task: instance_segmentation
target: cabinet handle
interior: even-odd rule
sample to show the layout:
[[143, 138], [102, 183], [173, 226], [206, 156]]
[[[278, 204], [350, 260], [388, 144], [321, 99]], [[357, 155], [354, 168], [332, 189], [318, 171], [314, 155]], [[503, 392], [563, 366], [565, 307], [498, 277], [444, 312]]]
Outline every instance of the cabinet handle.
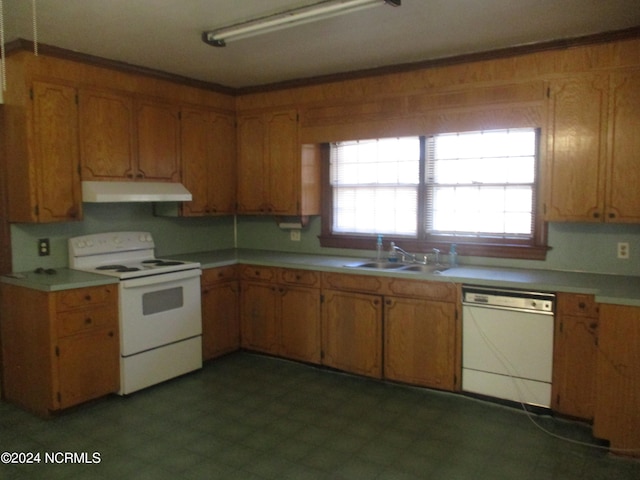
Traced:
[[136, 178], [144, 178], [144, 174], [141, 173], [137, 173], [139, 174], [136, 174]]
[[592, 330], [597, 330], [598, 326], [598, 324], [594, 322], [589, 325], [589, 328]]
[[593, 215], [594, 218], [600, 218], [600, 213], [598, 212], [594, 212]]
[[83, 322], [87, 325], [93, 324], [92, 323], [92, 319], [91, 317], [87, 317], [86, 319], [85, 317], [85, 322]]
[[85, 301], [90, 302], [92, 299], [91, 295], [85, 295], [84, 299]]
[[616, 218], [616, 214], [612, 212], [611, 211], [608, 215], [608, 217], [612, 219], [615, 218]]
[[586, 304], [584, 302], [580, 302], [578, 305], [579, 309], [585, 310], [584, 309], [586, 308]]
[[114, 336], [114, 332], [112, 331], [111, 330], [108, 334], [109, 337], [113, 337]]

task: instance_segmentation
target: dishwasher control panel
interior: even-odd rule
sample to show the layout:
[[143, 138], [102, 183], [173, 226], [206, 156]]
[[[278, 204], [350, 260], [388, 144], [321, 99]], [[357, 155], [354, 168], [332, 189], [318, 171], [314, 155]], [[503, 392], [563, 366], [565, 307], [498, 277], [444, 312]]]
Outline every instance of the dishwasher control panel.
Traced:
[[540, 312], [554, 313], [555, 295], [550, 293], [503, 289], [499, 289], [487, 287], [463, 286], [463, 304], [481, 306], [507, 308]]

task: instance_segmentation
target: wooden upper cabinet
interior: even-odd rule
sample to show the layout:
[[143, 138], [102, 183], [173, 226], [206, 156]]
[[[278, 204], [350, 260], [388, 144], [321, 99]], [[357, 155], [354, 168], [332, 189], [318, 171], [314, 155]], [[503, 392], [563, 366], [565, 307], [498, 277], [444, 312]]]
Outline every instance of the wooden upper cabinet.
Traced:
[[78, 171], [79, 159], [77, 139], [78, 129], [78, 116], [76, 98], [77, 93], [75, 88], [65, 85], [40, 82], [34, 82], [32, 87], [33, 113], [32, 127], [30, 132], [33, 158], [35, 164], [36, 180], [37, 202], [34, 206], [35, 220], [41, 222], [50, 222], [76, 220], [81, 218], [81, 195]]
[[624, 223], [640, 223], [640, 138], [638, 126], [640, 125], [640, 69], [627, 72], [612, 74], [611, 81], [609, 111], [609, 137], [611, 141], [609, 149], [609, 160], [607, 172], [607, 181], [605, 211], [605, 218], [609, 221]]
[[320, 161], [317, 146], [300, 146], [298, 134], [298, 113], [294, 108], [274, 111], [241, 114], [238, 119], [238, 209], [239, 213], [286, 215], [308, 215], [320, 213], [319, 193], [320, 189]]
[[130, 95], [122, 94], [106, 90], [92, 89], [80, 89], [79, 96], [80, 135], [81, 174], [84, 180], [120, 180], [129, 177], [135, 171], [134, 160], [133, 129], [134, 122], [133, 99]]
[[103, 89], [81, 88], [79, 99], [81, 168], [82, 180], [119, 180], [180, 181], [180, 110], [178, 105], [160, 100], [145, 98], [137, 98], [133, 95]]
[[548, 168], [546, 218], [552, 221], [569, 221], [600, 222], [603, 214], [601, 195], [605, 185], [603, 162], [606, 151], [606, 124], [604, 116], [607, 110], [607, 80], [605, 76], [577, 76], [553, 81], [549, 88]]
[[235, 164], [236, 154], [235, 121], [234, 116], [204, 109], [191, 107], [181, 109], [181, 147], [182, 179], [185, 186], [193, 194], [193, 201], [183, 203], [182, 212], [184, 216], [197, 216], [234, 213], [235, 209], [235, 189], [236, 171]]
[[180, 181], [180, 109], [178, 105], [154, 99], [137, 99], [136, 107], [137, 154], [138, 168], [133, 176], [138, 179], [157, 181]]
[[640, 192], [637, 186], [640, 179], [637, 163], [640, 141], [637, 134], [640, 103], [640, 71], [632, 70], [608, 75], [579, 75], [550, 82], [549, 91], [549, 126], [547, 150], [548, 161], [546, 182], [546, 219], [551, 221], [640, 223]]

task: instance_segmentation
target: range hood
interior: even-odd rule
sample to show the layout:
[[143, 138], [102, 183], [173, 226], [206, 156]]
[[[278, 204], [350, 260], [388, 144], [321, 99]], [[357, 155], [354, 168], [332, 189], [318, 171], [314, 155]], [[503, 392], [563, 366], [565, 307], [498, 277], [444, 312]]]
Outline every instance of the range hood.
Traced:
[[132, 182], [90, 181], [82, 181], [82, 188], [83, 202], [92, 203], [125, 202], [179, 202], [192, 200], [192, 195], [181, 183], [149, 182]]

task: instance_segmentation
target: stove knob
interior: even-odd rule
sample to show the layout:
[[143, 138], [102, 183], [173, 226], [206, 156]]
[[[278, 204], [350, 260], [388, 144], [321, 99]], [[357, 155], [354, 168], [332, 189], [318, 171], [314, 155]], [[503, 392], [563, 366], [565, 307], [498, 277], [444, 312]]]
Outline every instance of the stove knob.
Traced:
[[121, 238], [117, 236], [113, 238], [113, 243], [115, 243], [117, 245], [121, 244], [122, 242]]
[[85, 241], [81, 240], [77, 242], [76, 245], [79, 248], [84, 248], [86, 245]]
[[152, 242], [152, 238], [150, 234], [146, 234], [145, 239], [148, 242]]
[[94, 246], [93, 241], [89, 240], [87, 241], [86, 242], [86, 246], [88, 247], [92, 247]]

